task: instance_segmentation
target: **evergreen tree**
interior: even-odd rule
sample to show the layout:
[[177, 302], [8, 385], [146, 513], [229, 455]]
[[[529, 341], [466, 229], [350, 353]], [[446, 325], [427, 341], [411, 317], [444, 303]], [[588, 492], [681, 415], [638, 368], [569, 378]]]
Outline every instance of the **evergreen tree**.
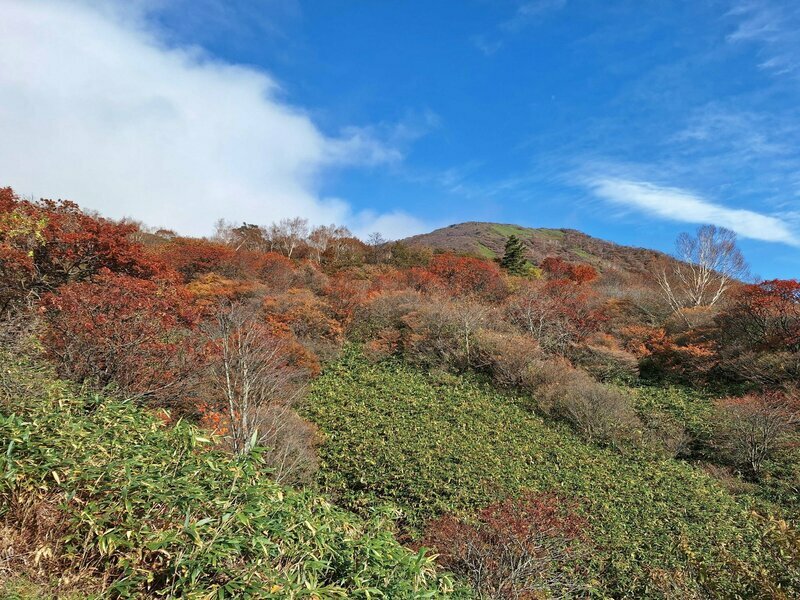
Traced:
[[525, 247], [521, 240], [514, 235], [511, 235], [506, 242], [504, 255], [500, 263], [503, 268], [513, 275], [524, 275], [528, 272], [527, 261], [525, 257]]

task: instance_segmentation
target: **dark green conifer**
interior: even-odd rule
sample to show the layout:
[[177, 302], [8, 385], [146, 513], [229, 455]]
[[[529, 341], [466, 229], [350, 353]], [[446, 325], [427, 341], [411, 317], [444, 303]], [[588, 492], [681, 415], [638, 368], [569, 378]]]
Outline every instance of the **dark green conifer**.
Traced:
[[527, 265], [527, 261], [525, 257], [525, 247], [521, 240], [516, 235], [510, 235], [506, 243], [504, 255], [500, 263], [503, 268], [513, 275], [525, 275], [528, 269]]

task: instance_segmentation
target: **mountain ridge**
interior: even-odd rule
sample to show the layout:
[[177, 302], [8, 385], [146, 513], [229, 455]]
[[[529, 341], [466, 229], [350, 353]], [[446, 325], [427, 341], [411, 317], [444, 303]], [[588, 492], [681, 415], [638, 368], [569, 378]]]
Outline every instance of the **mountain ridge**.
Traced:
[[571, 262], [581, 262], [590, 264], [602, 272], [612, 270], [641, 275], [651, 272], [650, 266], [655, 261], [669, 256], [662, 252], [652, 249], [628, 246], [594, 237], [574, 229], [564, 228], [533, 228], [515, 224], [472, 221], [468, 221], [436, 229], [428, 233], [411, 236], [400, 241], [408, 245], [479, 256], [484, 258], [493, 259], [502, 257], [505, 243], [510, 235], [516, 235], [525, 245], [528, 259], [536, 265], [547, 256], [555, 256]]

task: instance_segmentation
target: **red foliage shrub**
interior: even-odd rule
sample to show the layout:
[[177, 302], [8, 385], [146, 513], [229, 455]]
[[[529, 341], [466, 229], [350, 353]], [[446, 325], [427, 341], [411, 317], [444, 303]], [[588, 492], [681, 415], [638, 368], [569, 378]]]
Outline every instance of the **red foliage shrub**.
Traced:
[[259, 291], [260, 287], [258, 283], [251, 280], [227, 279], [215, 273], [207, 273], [198, 277], [185, 287], [197, 300], [198, 305], [209, 307], [215, 306], [221, 301], [237, 301], [254, 295]]
[[275, 252], [269, 252], [258, 255], [254, 265], [254, 270], [257, 278], [265, 284], [272, 290], [277, 291], [285, 291], [291, 287], [295, 278], [295, 273], [294, 266], [291, 260], [280, 254]]
[[487, 300], [493, 300], [502, 299], [507, 293], [507, 288], [499, 266], [492, 262], [470, 257], [462, 257], [449, 254], [441, 254], [434, 257], [431, 261], [428, 268], [429, 273], [441, 282], [450, 294], [456, 296], [477, 296]]
[[148, 255], [142, 245], [133, 241], [131, 236], [138, 230], [134, 224], [120, 224], [85, 214], [73, 202], [44, 200], [35, 202], [20, 199], [9, 187], [0, 190], [0, 290], [0, 311], [30, 294], [53, 290], [66, 282], [87, 280], [102, 269], [144, 279], [167, 278], [172, 276], [161, 262]]
[[285, 291], [291, 286], [295, 277], [295, 271], [293, 261], [276, 252], [263, 252], [242, 248], [236, 249], [230, 245], [201, 239], [189, 238], [176, 238], [156, 248], [154, 252], [171, 267], [181, 273], [187, 283], [202, 275], [214, 273], [225, 278], [259, 280], [273, 290]]
[[604, 314], [594, 306], [596, 298], [591, 291], [568, 280], [557, 279], [544, 282], [525, 282], [509, 299], [507, 305], [507, 314], [510, 321], [536, 338], [544, 349], [558, 353], [564, 353], [570, 345], [582, 341], [589, 335], [598, 330], [605, 319]]
[[188, 283], [199, 275], [213, 272], [223, 276], [232, 277], [238, 275], [238, 267], [234, 264], [236, 253], [233, 248], [224, 244], [193, 238], [174, 238], [167, 243], [157, 247], [155, 251], [160, 258], [172, 268], [180, 273]]
[[[691, 329], [678, 335], [670, 335], [662, 328], [639, 332], [643, 335], [638, 341], [639, 345], [638, 353], [643, 359], [641, 366], [644, 375], [663, 377], [691, 384], [704, 381], [719, 364], [719, 359], [716, 345], [713, 339], [709, 339], [707, 330]], [[630, 344], [637, 343], [631, 339]]]
[[87, 279], [102, 269], [107, 269], [113, 272], [144, 279], [156, 278], [166, 274], [163, 263], [153, 260], [140, 244], [132, 242], [129, 236], [138, 230], [135, 225], [116, 223], [84, 214], [75, 203], [45, 200], [35, 206], [47, 222], [43, 232], [46, 244], [33, 252], [38, 270], [46, 278], [50, 275], [56, 284], [68, 281]]
[[594, 280], [599, 276], [597, 272], [591, 265], [570, 263], [558, 257], [547, 257], [541, 261], [539, 267], [552, 279], [566, 279], [581, 284], [590, 282]]
[[447, 292], [446, 287], [440, 279], [426, 268], [418, 267], [411, 267], [403, 269], [392, 269], [381, 273], [374, 278], [372, 287], [381, 292], [411, 290], [422, 292], [432, 292], [436, 291]]
[[800, 351], [800, 281], [778, 279], [740, 287], [728, 308], [719, 317], [721, 328], [729, 340], [736, 341], [765, 350], [783, 350], [794, 352]]
[[587, 522], [575, 513], [576, 505], [554, 494], [528, 494], [518, 499], [509, 499], [487, 507], [478, 514], [474, 523], [460, 520], [452, 516], [444, 516], [429, 523], [426, 529], [423, 543], [439, 552], [438, 560], [447, 569], [468, 579], [481, 597], [496, 599], [554, 597], [567, 597], [586, 590], [586, 570], [582, 563]]
[[649, 346], [651, 339], [664, 337], [665, 331], [661, 328], [657, 328], [641, 325], [634, 324], [623, 327], [618, 333], [623, 349], [628, 352], [639, 358], [645, 357], [651, 355], [651, 350]]
[[21, 203], [10, 188], [0, 188], [0, 316], [4, 313], [9, 304], [20, 297], [35, 278], [35, 266], [33, 255], [34, 250], [44, 243], [43, 230], [45, 221], [20, 209]]
[[108, 270], [103, 270], [90, 281], [70, 283], [43, 297], [41, 308], [45, 321], [43, 340], [47, 353], [55, 362], [61, 374], [73, 380], [103, 386], [114, 383], [126, 394], [162, 399], [170, 394], [176, 394], [193, 368], [192, 362], [196, 357], [188, 333], [198, 324], [200, 316], [191, 301], [191, 296], [179, 287], [112, 273]]
[[441, 281], [430, 271], [424, 268], [418, 267], [413, 267], [402, 272], [406, 287], [416, 291], [425, 292], [431, 292], [442, 288]]
[[598, 275], [597, 271], [592, 266], [583, 264], [576, 264], [572, 266], [569, 278], [577, 283], [587, 283], [597, 279]]
[[346, 272], [342, 272], [330, 278], [328, 284], [323, 292], [328, 303], [337, 319], [345, 328], [351, 325], [356, 314], [367, 302], [377, 294], [374, 286], [366, 279], [356, 279]]
[[342, 329], [340, 325], [333, 317], [331, 308], [322, 299], [306, 289], [291, 289], [283, 294], [267, 297], [263, 305], [268, 322], [284, 326], [293, 332], [297, 338], [318, 340], [339, 341], [342, 335]]

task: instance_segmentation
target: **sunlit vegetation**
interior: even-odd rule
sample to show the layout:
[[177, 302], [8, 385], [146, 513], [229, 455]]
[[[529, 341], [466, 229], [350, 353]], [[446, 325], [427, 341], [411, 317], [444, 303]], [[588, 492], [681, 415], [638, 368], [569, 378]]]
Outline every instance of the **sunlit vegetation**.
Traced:
[[800, 591], [797, 568], [791, 557], [781, 558], [781, 541], [772, 542], [748, 502], [734, 498], [713, 478], [682, 462], [644, 452], [621, 453], [585, 443], [567, 430], [532, 413], [529, 399], [501, 394], [468, 378], [447, 376], [429, 377], [394, 361], [371, 365], [353, 349], [316, 382], [306, 410], [326, 435], [321, 452], [323, 487], [343, 504], [359, 512], [388, 500], [402, 509], [408, 531], [421, 535], [428, 521], [452, 513], [461, 516], [522, 492], [555, 493], [576, 502], [587, 522], [582, 531], [592, 542], [589, 580], [598, 593], [640, 597], [665, 595], [672, 584], [675, 593], [770, 597], [780, 589], [787, 598]]
[[145, 412], [132, 403], [73, 391], [71, 386], [53, 381], [35, 384], [42, 377], [4, 357], [6, 384], [28, 385], [29, 397], [7, 399], [0, 420], [0, 507], [0, 548], [7, 566], [19, 575], [17, 583], [8, 582], [4, 592], [24, 597], [138, 597], [271, 598], [304, 597], [398, 598], [445, 597], [453, 589], [449, 580], [436, 575], [431, 557], [401, 547], [392, 535], [391, 513], [375, 510], [366, 519], [356, 519], [314, 493], [293, 490], [274, 483], [257, 450], [237, 458], [213, 449], [207, 434], [184, 421], [173, 426], [163, 414]]
[[[481, 598], [559, 596], [788, 598], [797, 595], [800, 463], [800, 285], [795, 279], [741, 283], [746, 267], [732, 232], [708, 226], [679, 238], [676, 256], [604, 242], [575, 231], [470, 222], [394, 242], [376, 233], [361, 241], [342, 225], [314, 225], [299, 217], [264, 225], [218, 221], [213, 237], [199, 239], [85, 212], [72, 202], [24, 199], [4, 187], [0, 194], [0, 490], [0, 530], [13, 545], [0, 546], [0, 594], [23, 597], [162, 594], [167, 597], [431, 597], [452, 595], [451, 576]], [[425, 542], [440, 556], [418, 552]]]

